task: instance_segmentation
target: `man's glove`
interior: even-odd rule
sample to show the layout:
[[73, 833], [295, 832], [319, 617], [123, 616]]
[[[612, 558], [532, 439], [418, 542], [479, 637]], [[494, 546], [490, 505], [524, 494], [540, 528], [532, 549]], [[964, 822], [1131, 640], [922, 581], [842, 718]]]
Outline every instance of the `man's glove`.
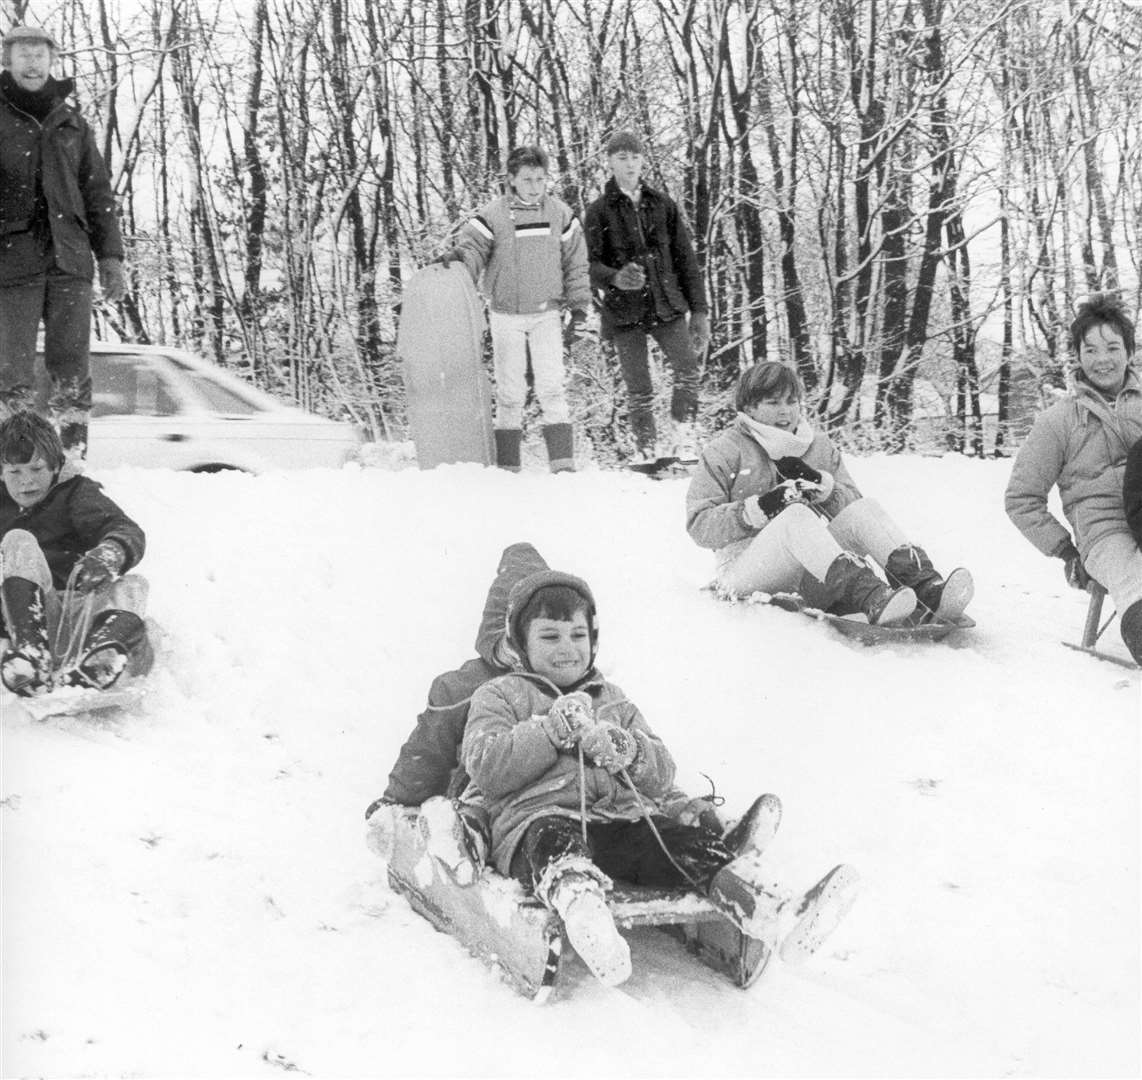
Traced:
[[638, 264], [634, 262], [629, 262], [614, 274], [613, 283], [617, 288], [626, 291], [636, 291], [644, 288], [646, 280], [645, 270]]
[[761, 528], [792, 503], [806, 501], [806, 482], [791, 479], [782, 482], [765, 494], [746, 498], [743, 503], [743, 513], [748, 524], [755, 528]]
[[587, 758], [612, 774], [630, 766], [637, 756], [638, 744], [634, 736], [623, 728], [609, 721], [601, 720], [585, 726], [580, 731], [579, 744]]
[[459, 248], [451, 248], [441, 254], [431, 261], [430, 265], [437, 262], [447, 269], [453, 261], [463, 261]]
[[1056, 554], [1060, 558], [1064, 560], [1066, 580], [1072, 588], [1085, 591], [1088, 587], [1092, 579], [1083, 566], [1081, 555], [1072, 540], [1068, 539]]
[[108, 257], [98, 260], [98, 266], [101, 290], [105, 299], [114, 302], [122, 301], [127, 295], [127, 282], [122, 260], [116, 257]]
[[122, 568], [126, 561], [126, 552], [118, 542], [109, 539], [103, 541], [90, 550], [79, 560], [75, 586], [77, 593], [89, 593], [113, 582], [119, 577]]
[[564, 341], [565, 347], [570, 348], [577, 342], [584, 340], [588, 335], [586, 322], [587, 318], [586, 312], [579, 310], [573, 310], [570, 314], [567, 324], [564, 330]]
[[692, 312], [689, 321], [689, 332], [692, 349], [699, 356], [705, 352], [710, 340], [710, 321], [707, 313]]
[[580, 733], [584, 727], [594, 723], [593, 712], [593, 704], [589, 695], [583, 691], [577, 691], [556, 698], [548, 714], [541, 718], [542, 726], [554, 745], [560, 750], [569, 750], [579, 741]]

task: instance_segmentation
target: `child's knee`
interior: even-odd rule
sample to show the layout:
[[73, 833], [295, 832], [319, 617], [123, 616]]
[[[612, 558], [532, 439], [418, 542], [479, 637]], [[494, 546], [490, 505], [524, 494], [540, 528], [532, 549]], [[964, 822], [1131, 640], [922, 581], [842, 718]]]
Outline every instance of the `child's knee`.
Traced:
[[29, 580], [45, 589], [50, 588], [52, 584], [50, 570], [42, 550], [32, 533], [21, 529], [12, 529], [0, 541], [0, 564], [2, 564], [4, 577], [17, 577]]

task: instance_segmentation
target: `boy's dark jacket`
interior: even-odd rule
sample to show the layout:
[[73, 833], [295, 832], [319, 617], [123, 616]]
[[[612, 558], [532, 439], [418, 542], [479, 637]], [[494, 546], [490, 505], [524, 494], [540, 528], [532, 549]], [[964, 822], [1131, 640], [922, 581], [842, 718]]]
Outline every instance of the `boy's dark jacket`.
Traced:
[[15, 529], [24, 529], [34, 536], [44, 553], [56, 588], [63, 589], [73, 566], [89, 550], [105, 540], [112, 539], [121, 544], [126, 553], [125, 572], [137, 564], [145, 552], [145, 536], [143, 531], [115, 502], [105, 495], [98, 483], [82, 475], [69, 475], [66, 465], [60, 478], [41, 502], [27, 509], [21, 508], [11, 497], [6, 489], [0, 484], [0, 537]]
[[[677, 206], [669, 196], [642, 183], [638, 208], [611, 177], [601, 196], [588, 206], [584, 220], [592, 287], [601, 292], [604, 321], [615, 329], [626, 329], [641, 325], [646, 328], [681, 317], [688, 312], [708, 313], [708, 302], [698, 261], [688, 232]], [[633, 260], [646, 270], [647, 287], [641, 290], [619, 290], [612, 282], [617, 271]]]
[[502, 554], [495, 579], [489, 591], [476, 641], [478, 657], [433, 679], [427, 705], [402, 748], [390, 774], [384, 797], [398, 803], [417, 806], [430, 797], [446, 793], [457, 794], [466, 786], [467, 778], [457, 767], [472, 694], [481, 686], [510, 669], [496, 655], [496, 647], [504, 636], [508, 597], [515, 583], [538, 571], [547, 569], [547, 564], [531, 544], [517, 543], [508, 547]]

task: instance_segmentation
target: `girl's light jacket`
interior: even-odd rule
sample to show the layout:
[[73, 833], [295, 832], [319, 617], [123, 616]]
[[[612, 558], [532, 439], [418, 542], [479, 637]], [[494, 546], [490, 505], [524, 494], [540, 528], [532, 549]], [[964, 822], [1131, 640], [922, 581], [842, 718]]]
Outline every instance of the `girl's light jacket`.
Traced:
[[[687, 494], [686, 509], [687, 531], [699, 546], [716, 549], [718, 572], [736, 557], [760, 531], [748, 524], [744, 516], [744, 501], [749, 497], [765, 494], [777, 485], [779, 478], [773, 459], [749, 433], [743, 421], [738, 419], [704, 448], [692, 475]], [[844, 464], [840, 451], [824, 433], [817, 432], [802, 459], [810, 467], [833, 474], [835, 489], [821, 507], [830, 518], [852, 502], [862, 496]]]
[[577, 750], [561, 750], [550, 739], [541, 721], [562, 691], [545, 678], [529, 673], [513, 673], [488, 682], [473, 694], [462, 749], [462, 760], [473, 782], [464, 800], [475, 799], [487, 808], [491, 822], [493, 863], [502, 874], [509, 875], [511, 859], [527, 827], [538, 818], [555, 814], [579, 819], [582, 798], [589, 821], [639, 820], [645, 811], [659, 813], [657, 800], [671, 791], [676, 767], [670, 753], [619, 687], [596, 676], [578, 688], [590, 694], [596, 718], [610, 721], [633, 733], [639, 749], [628, 773], [638, 791], [630, 789], [622, 778], [586, 761], [581, 768]]
[[1132, 445], [1142, 436], [1142, 381], [1136, 371], [1129, 369], [1124, 387], [1112, 402], [1103, 397], [1079, 375], [1073, 391], [1039, 415], [1016, 456], [1005, 494], [1005, 511], [1016, 526], [1043, 554], [1057, 556], [1070, 538], [1066, 528], [1048, 509], [1048, 493], [1057, 483], [1063, 512], [1074, 532], [1074, 540], [1084, 560], [1098, 541], [1113, 532], [1129, 533], [1123, 502], [1123, 484], [1127, 455]]

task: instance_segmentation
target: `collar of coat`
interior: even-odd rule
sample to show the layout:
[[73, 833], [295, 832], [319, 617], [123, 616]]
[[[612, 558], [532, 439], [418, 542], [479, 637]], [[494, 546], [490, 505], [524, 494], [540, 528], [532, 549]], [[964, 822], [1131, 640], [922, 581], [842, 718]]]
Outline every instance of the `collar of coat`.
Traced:
[[1125, 394], [1142, 394], [1142, 378], [1134, 367], [1128, 365], [1123, 386], [1113, 399], [1109, 399], [1090, 383], [1080, 368], [1076, 368], [1073, 378], [1074, 387], [1073, 393], [1075, 401], [1100, 415], [1108, 412], [1113, 413], [1114, 400]]
[[[607, 181], [603, 192], [613, 201], [624, 200], [633, 204], [633, 200], [623, 190], [612, 175]], [[648, 200], [653, 201], [659, 198], [659, 192], [647, 184], [644, 179], [639, 179], [640, 200]]]
[[5, 70], [0, 75], [0, 98], [16, 108], [42, 121], [74, 91], [74, 80], [70, 78], [58, 79], [50, 77], [39, 91], [31, 92], [25, 90], [17, 84], [9, 71]]

